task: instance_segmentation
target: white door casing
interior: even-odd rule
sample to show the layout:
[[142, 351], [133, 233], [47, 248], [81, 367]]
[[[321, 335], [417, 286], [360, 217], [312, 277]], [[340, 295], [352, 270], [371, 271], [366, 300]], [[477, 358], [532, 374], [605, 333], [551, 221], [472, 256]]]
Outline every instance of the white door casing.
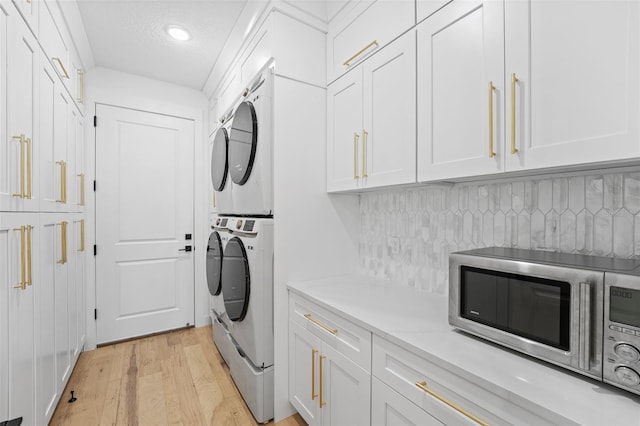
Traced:
[[178, 251], [193, 242], [186, 239], [186, 234], [194, 234], [194, 176], [193, 172], [194, 152], [194, 121], [186, 119], [130, 109], [98, 104], [95, 108], [98, 122], [96, 130], [96, 241], [97, 245], [96, 274], [97, 342], [102, 343], [188, 326], [194, 324], [194, 252]]

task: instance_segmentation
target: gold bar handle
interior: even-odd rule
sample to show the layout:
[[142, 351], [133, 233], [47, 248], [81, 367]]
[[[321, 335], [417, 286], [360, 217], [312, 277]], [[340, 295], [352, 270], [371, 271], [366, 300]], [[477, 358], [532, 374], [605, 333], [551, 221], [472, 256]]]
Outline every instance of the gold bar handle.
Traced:
[[80, 249], [77, 251], [84, 252], [85, 250], [85, 221], [86, 220], [82, 219], [79, 221], [80, 227]]
[[67, 164], [68, 163], [64, 162], [63, 167], [63, 180], [64, 184], [63, 187], [64, 191], [63, 192], [64, 196], [63, 198], [65, 205], [67, 202]]
[[479, 418], [463, 408], [452, 402], [428, 388], [425, 380], [421, 382], [416, 382], [415, 385], [422, 390], [445, 404], [477, 423], [483, 426], [488, 426], [488, 424]]
[[26, 277], [25, 252], [25, 226], [21, 226], [18, 228], [14, 228], [14, 231], [20, 231], [20, 260], [21, 264], [20, 269], [21, 280], [19, 284], [14, 285], [13, 288], [18, 289], [25, 290], [27, 283]]
[[324, 402], [323, 387], [323, 360], [327, 357], [321, 355], [319, 358], [319, 364], [320, 362], [319, 371], [320, 380], [319, 389], [319, 400], [320, 398], [319, 404], [320, 408], [324, 407], [326, 404], [325, 400]]
[[368, 131], [367, 133], [367, 131], [363, 129], [363, 133], [362, 154], [362, 174], [363, 178], [368, 178], [367, 169], [366, 152]]
[[20, 145], [20, 168], [19, 166], [20, 172], [20, 184], [19, 182], [20, 192], [18, 193], [13, 193], [12, 196], [22, 198], [26, 198], [25, 185], [25, 178], [24, 180], [25, 171], [24, 167], [25, 163], [25, 143], [26, 141], [24, 133], [17, 136], [13, 136], [12, 139], [18, 140]]
[[496, 156], [494, 149], [494, 126], [493, 105], [493, 94], [495, 90], [495, 85], [494, 87], [492, 80], [489, 84], [489, 158], [492, 158]]
[[311, 352], [312, 354], [311, 360], [312, 372], [312, 381], [311, 388], [312, 386], [311, 392], [312, 400], [315, 400], [316, 396], [317, 398], [318, 396], [315, 392], [315, 358], [316, 354], [320, 351], [314, 349], [313, 348]]
[[354, 155], [353, 157], [354, 161], [354, 179], [359, 179], [357, 168], [357, 146], [359, 137], [359, 133], [354, 133], [354, 138], [353, 142], [354, 148]]
[[78, 80], [78, 88], [77, 86], [79, 96], [76, 97], [77, 102], [82, 103], [84, 103], [84, 71], [81, 69], [76, 69]]
[[308, 313], [303, 316], [308, 319], [308, 320], [322, 328], [332, 334], [335, 335], [339, 332], [338, 331], [337, 329], [333, 329], [312, 318], [312, 314]]
[[56, 57], [52, 57], [52, 60], [56, 61], [58, 63], [64, 74], [63, 77], [67, 79], [71, 78], [70, 77], [63, 63], [60, 58]]
[[84, 206], [85, 204], [85, 177], [84, 173], [82, 173], [77, 175], [80, 179], [80, 199], [79, 206]]
[[512, 73], [511, 90], [511, 153], [514, 154], [518, 153], [518, 150], [516, 146], [516, 91], [518, 79], [515, 73]]
[[26, 148], [26, 158], [27, 180], [27, 186], [25, 198], [32, 199], [32, 142], [31, 138], [25, 138]]
[[348, 59], [343, 63], [343, 65], [349, 67], [351, 62], [358, 57], [363, 53], [369, 49], [370, 47], [374, 46], [378, 47], [378, 43], [377, 40], [374, 40], [368, 44], [363, 48]]
[[60, 166], [60, 199], [56, 200], [56, 202], [66, 204], [66, 162], [61, 160], [55, 163]]
[[59, 223], [61, 227], [61, 259], [56, 263], [61, 264], [66, 264], [67, 262], [67, 240], [66, 236], [67, 232], [67, 223], [68, 222], [64, 221]]
[[32, 267], [32, 232], [33, 226], [30, 225], [25, 227], [26, 231], [27, 239], [27, 283], [30, 287], [33, 284], [32, 279], [33, 274]]

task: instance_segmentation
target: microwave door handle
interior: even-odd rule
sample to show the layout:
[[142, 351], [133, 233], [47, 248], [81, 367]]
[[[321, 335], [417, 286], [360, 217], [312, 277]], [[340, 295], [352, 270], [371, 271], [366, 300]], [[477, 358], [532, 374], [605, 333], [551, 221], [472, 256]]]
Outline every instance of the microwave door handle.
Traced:
[[580, 327], [581, 331], [580, 342], [579, 367], [581, 370], [588, 371], [590, 367], [591, 343], [592, 334], [591, 299], [591, 284], [583, 281], [580, 285]]

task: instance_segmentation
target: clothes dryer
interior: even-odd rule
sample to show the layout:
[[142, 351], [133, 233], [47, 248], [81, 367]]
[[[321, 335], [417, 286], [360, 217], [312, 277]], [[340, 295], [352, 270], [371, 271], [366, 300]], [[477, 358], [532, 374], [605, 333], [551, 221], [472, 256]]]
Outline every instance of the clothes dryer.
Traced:
[[214, 198], [213, 202], [215, 210], [218, 214], [227, 214], [232, 213], [234, 209], [233, 205], [232, 184], [228, 171], [228, 159], [229, 137], [233, 115], [233, 109], [230, 109], [220, 120], [220, 124], [214, 132], [212, 139], [211, 156], [211, 165], [210, 169], [211, 181], [214, 193]]
[[233, 214], [256, 217], [273, 215], [273, 159], [272, 155], [273, 137], [272, 115], [273, 103], [273, 80], [272, 67], [268, 66], [261, 70], [245, 91], [243, 99], [235, 109], [229, 136], [228, 161], [229, 176], [232, 182]]

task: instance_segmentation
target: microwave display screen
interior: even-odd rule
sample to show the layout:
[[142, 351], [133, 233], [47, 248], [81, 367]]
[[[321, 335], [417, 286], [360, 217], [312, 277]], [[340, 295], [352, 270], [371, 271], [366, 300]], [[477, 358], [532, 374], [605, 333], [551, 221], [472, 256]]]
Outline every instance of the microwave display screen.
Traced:
[[636, 327], [640, 327], [640, 290], [635, 290], [627, 288], [615, 287], [610, 287], [610, 321], [628, 325]]
[[569, 350], [570, 318], [570, 294], [571, 288], [570, 283], [522, 275], [462, 266], [461, 270], [460, 307], [460, 316], [469, 320], [483, 324], [563, 350]]

